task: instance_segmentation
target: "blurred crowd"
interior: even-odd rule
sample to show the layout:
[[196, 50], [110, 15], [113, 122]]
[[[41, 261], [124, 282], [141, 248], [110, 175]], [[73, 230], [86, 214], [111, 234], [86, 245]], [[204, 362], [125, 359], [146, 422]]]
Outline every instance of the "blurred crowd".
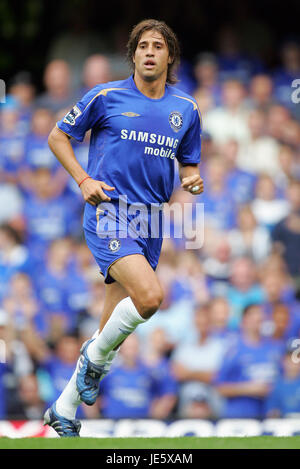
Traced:
[[[92, 407], [80, 406], [79, 417], [131, 418], [259, 418], [297, 415], [300, 411], [300, 319], [300, 106], [292, 102], [292, 81], [300, 77], [300, 49], [298, 43], [291, 41], [284, 44], [280, 52], [281, 67], [267, 71], [262, 63], [242, 54], [232, 37], [227, 37], [219, 54], [201, 53], [192, 64], [183, 60], [177, 86], [195, 97], [201, 110], [203, 122], [201, 173], [205, 183], [205, 194], [196, 197], [181, 190], [177, 174], [171, 204], [204, 203], [204, 224], [195, 228], [204, 232], [204, 245], [199, 249], [185, 249], [185, 240], [172, 236], [165, 239], [157, 272], [165, 293], [160, 310], [124, 342], [110, 372], [101, 383], [98, 404]], [[0, 338], [5, 357], [0, 357], [0, 419], [40, 419], [47, 405], [56, 399], [72, 375], [81, 344], [97, 330], [104, 299], [104, 282], [83, 237], [82, 222], [83, 202], [79, 188], [58, 162], [48, 147], [47, 138], [56, 121], [69, 111], [85, 92], [97, 84], [124, 77], [124, 67], [113, 73], [108, 56], [95, 54], [87, 58], [83, 65], [79, 88], [73, 86], [72, 70], [64, 59], [50, 60], [44, 71], [44, 93], [38, 93], [28, 72], [19, 72], [9, 83], [6, 102], [0, 106]], [[76, 156], [83, 167], [87, 167], [89, 139], [89, 134], [83, 143], [72, 142]], [[177, 220], [174, 216], [171, 221], [175, 227]]]

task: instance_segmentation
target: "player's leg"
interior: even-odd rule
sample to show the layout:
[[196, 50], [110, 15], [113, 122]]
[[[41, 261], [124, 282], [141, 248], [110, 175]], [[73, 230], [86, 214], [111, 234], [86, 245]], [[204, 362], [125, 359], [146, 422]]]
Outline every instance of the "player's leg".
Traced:
[[99, 335], [88, 346], [87, 354], [92, 363], [99, 365], [104, 365], [107, 360], [108, 354], [122, 343], [126, 338], [130, 334], [135, 330], [138, 325], [144, 322], [152, 316], [157, 310], [162, 300], [162, 290], [154, 271], [144, 256], [137, 254], [120, 258], [110, 267], [109, 272], [110, 276], [114, 279], [128, 292], [128, 296], [120, 301], [115, 308]]
[[[82, 402], [78, 393], [76, 386], [76, 370], [67, 385], [59, 397], [56, 402], [56, 409], [58, 414], [69, 419], [75, 419], [76, 412], [78, 407]], [[105, 285], [105, 300], [100, 322], [99, 330], [95, 332], [93, 337], [97, 337], [99, 333], [103, 328], [117, 304], [124, 298], [128, 296], [126, 290], [117, 282], [113, 282], [113, 283]], [[108, 368], [116, 354], [110, 353], [110, 363], [106, 365]]]
[[109, 284], [105, 284], [105, 300], [101, 316], [100, 321], [99, 331], [101, 332], [106, 323], [117, 304], [124, 298], [128, 296], [128, 294], [124, 287], [115, 281], [115, 282]]

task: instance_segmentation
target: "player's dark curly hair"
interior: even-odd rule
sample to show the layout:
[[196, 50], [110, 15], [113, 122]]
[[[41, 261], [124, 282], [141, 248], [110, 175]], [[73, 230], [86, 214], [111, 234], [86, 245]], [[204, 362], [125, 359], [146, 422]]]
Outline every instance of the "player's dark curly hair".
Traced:
[[178, 82], [176, 75], [176, 70], [180, 62], [180, 49], [178, 40], [175, 34], [169, 26], [165, 22], [152, 19], [146, 19], [134, 26], [130, 34], [128, 43], [127, 44], [127, 58], [133, 67], [133, 57], [135, 53], [140, 38], [145, 31], [154, 30], [159, 32], [164, 38], [169, 50], [169, 55], [172, 59], [172, 63], [168, 65], [167, 78], [167, 83], [172, 85]]

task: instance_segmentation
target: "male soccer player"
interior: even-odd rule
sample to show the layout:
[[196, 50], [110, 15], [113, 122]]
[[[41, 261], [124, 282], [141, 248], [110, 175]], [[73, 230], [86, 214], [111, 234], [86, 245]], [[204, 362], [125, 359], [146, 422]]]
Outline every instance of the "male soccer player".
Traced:
[[[79, 436], [80, 422], [75, 419], [77, 406], [82, 402], [91, 405], [95, 403], [98, 393], [100, 380], [108, 371], [121, 343], [141, 324], [148, 320], [157, 310], [162, 300], [162, 289], [155, 273], [161, 249], [162, 236], [123, 236], [134, 217], [120, 208], [120, 199], [126, 200], [126, 207], [141, 203], [148, 209], [153, 206], [160, 207], [169, 200], [173, 189], [174, 171], [174, 157], [178, 160], [182, 188], [194, 194], [200, 194], [204, 189], [198, 166], [201, 148], [201, 121], [197, 104], [191, 97], [172, 86], [176, 82], [174, 70], [179, 61], [179, 48], [176, 36], [164, 22], [150, 19], [141, 22], [132, 29], [128, 44], [128, 56], [132, 63], [134, 72], [128, 79], [98, 85], [85, 95], [57, 125], [49, 135], [49, 145], [57, 158], [79, 185], [86, 204], [84, 216], [84, 230], [87, 244], [91, 250], [105, 279], [106, 289], [105, 301], [99, 329], [90, 340], [83, 344], [76, 369], [70, 381], [58, 399], [45, 413], [45, 423], [53, 427], [60, 436]], [[92, 129], [87, 173], [79, 164], [73, 152], [69, 139], [83, 140], [85, 132]], [[108, 229], [104, 230], [102, 222], [103, 218], [109, 220]], [[146, 212], [142, 221], [152, 222]], [[118, 230], [113, 232], [111, 224], [114, 220]]]

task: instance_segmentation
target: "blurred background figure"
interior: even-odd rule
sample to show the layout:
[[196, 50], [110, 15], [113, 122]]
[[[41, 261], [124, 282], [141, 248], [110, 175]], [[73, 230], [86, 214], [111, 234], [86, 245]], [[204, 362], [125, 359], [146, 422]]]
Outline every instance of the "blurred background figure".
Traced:
[[221, 402], [212, 385], [215, 376], [220, 366], [223, 357], [224, 349], [221, 339], [217, 336], [212, 336], [210, 313], [208, 306], [203, 306], [195, 309], [194, 325], [195, 323], [195, 340], [190, 344], [182, 344], [172, 356], [173, 368], [175, 376], [180, 383], [179, 394], [179, 415], [184, 418], [213, 418], [219, 415], [221, 406]]
[[273, 344], [264, 340], [261, 335], [261, 328], [263, 317], [261, 306], [253, 304], [246, 307], [243, 312], [241, 327], [241, 334], [239, 340], [230, 348], [225, 357], [215, 381], [218, 391], [226, 400], [222, 415], [225, 418], [262, 418], [264, 415], [264, 405], [266, 397], [270, 394], [272, 386], [279, 373], [280, 354]]
[[229, 139], [235, 139], [241, 144], [249, 138], [249, 130], [247, 124], [247, 112], [245, 106], [245, 89], [243, 84], [237, 80], [230, 79], [222, 84], [221, 106], [207, 112], [205, 126], [206, 129], [216, 142], [219, 145], [223, 144]]
[[282, 45], [281, 50], [281, 66], [275, 71], [274, 75], [275, 95], [280, 103], [287, 107], [296, 112], [296, 115], [299, 119], [299, 113], [296, 108], [292, 106], [291, 97], [291, 83], [300, 76], [300, 48], [299, 41], [289, 41]]
[[165, 367], [164, 373], [159, 372], [152, 366], [146, 365], [140, 358], [140, 349], [138, 340], [135, 334], [131, 334], [122, 345], [118, 359], [113, 366], [110, 372], [101, 382], [100, 390], [101, 396], [101, 415], [105, 418], [145, 418], [149, 417], [162, 418], [167, 418], [173, 409], [176, 402], [176, 385], [175, 381]]
[[26, 71], [21, 71], [16, 74], [9, 83], [9, 93], [19, 102], [20, 106], [19, 119], [19, 123], [22, 133], [26, 134], [29, 129], [32, 116], [32, 113], [36, 91], [30, 72]]
[[266, 115], [261, 109], [254, 109], [249, 112], [248, 120], [249, 138], [240, 145], [237, 160], [237, 165], [242, 169], [257, 174], [262, 173], [266, 173], [274, 177], [279, 170], [279, 162], [278, 160], [279, 146], [275, 139], [270, 136], [266, 135]]
[[300, 209], [300, 182], [296, 180], [292, 180], [287, 189], [287, 196], [290, 209], [288, 215], [275, 226], [272, 235], [273, 240], [279, 249], [280, 249], [287, 266], [290, 273], [295, 279], [298, 285], [300, 273], [300, 259], [299, 254], [300, 230], [300, 217], [299, 213]]
[[283, 358], [283, 375], [278, 377], [268, 398], [266, 404], [266, 413], [268, 418], [291, 417], [299, 417], [300, 411], [300, 360], [295, 350], [290, 347], [285, 352]]
[[238, 329], [240, 325], [243, 311], [247, 306], [253, 303], [262, 303], [264, 297], [262, 288], [258, 281], [256, 266], [251, 258], [247, 257], [241, 257], [234, 260], [231, 267], [230, 283], [227, 292], [227, 298], [231, 307], [231, 315], [229, 319], [229, 326], [233, 329]]
[[253, 77], [250, 82], [249, 102], [250, 106], [254, 108], [263, 112], [268, 111], [271, 105], [274, 104], [273, 93], [273, 84], [272, 80], [268, 75], [264, 74], [260, 74]]
[[271, 249], [271, 238], [269, 232], [265, 227], [258, 224], [250, 205], [243, 205], [239, 207], [237, 219], [237, 227], [229, 231], [228, 236], [228, 240], [230, 244], [231, 252], [233, 257], [239, 257], [248, 256], [255, 260], [255, 262], [260, 263], [267, 257]]
[[76, 101], [76, 96], [72, 91], [70, 70], [68, 65], [65, 61], [56, 59], [50, 62], [47, 66], [44, 73], [44, 83], [46, 91], [35, 99], [35, 106], [48, 109], [53, 112], [57, 112], [61, 109], [72, 107]]
[[112, 77], [111, 72], [109, 60], [103, 55], [98, 54], [98, 55], [95, 54], [87, 58], [83, 66], [82, 76], [83, 88], [80, 92], [80, 95], [83, 95], [98, 84], [104, 83], [112, 81]]

